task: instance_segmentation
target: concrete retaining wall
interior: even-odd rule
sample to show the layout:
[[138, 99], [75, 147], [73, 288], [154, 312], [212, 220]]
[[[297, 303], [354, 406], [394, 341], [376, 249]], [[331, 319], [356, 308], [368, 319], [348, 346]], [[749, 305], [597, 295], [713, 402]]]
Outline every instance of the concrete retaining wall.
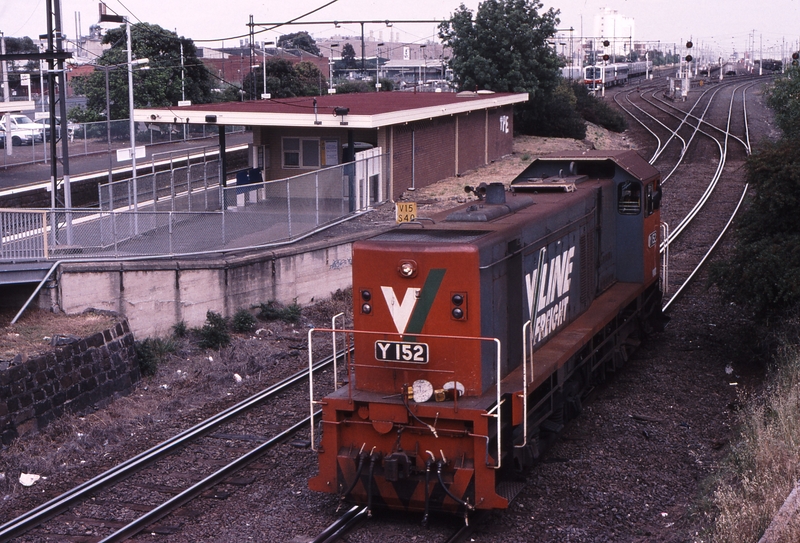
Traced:
[[187, 259], [94, 263], [66, 263], [58, 270], [52, 301], [40, 300], [40, 306], [52, 305], [69, 314], [79, 313], [90, 307], [113, 311], [127, 318], [131, 329], [138, 338], [166, 336], [170, 334], [172, 326], [182, 320], [189, 327], [203, 326], [208, 309], [229, 317], [238, 310], [271, 301], [289, 304], [295, 301], [301, 305], [329, 296], [332, 292], [351, 286], [351, 243], [355, 237], [332, 244], [324, 241], [228, 258], [211, 257]]
[[0, 370], [0, 438], [5, 446], [18, 436], [37, 431], [66, 412], [79, 413], [90, 407], [100, 406], [116, 395], [127, 393], [140, 377], [138, 361], [134, 349], [134, 339], [126, 321], [122, 320], [111, 328], [44, 354], [23, 361], [18, 357], [10, 367]]

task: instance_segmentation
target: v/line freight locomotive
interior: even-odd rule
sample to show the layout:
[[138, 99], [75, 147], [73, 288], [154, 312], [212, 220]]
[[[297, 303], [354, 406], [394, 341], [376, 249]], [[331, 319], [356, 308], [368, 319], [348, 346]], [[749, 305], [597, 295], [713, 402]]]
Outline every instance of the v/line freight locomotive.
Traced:
[[615, 63], [592, 65], [584, 67], [584, 84], [591, 90], [595, 90], [600, 88], [625, 85], [630, 80], [638, 77], [642, 77], [652, 70], [652, 61], [638, 61], [627, 63]]
[[319, 473], [308, 483], [313, 490], [340, 494], [344, 499], [373, 507], [422, 512], [441, 511], [466, 515], [474, 509], [505, 509], [523, 486], [516, 473], [533, 465], [545, 443], [581, 410], [582, 399], [591, 388], [621, 366], [647, 333], [661, 324], [660, 242], [660, 173], [634, 151], [592, 152], [554, 155], [534, 161], [506, 190], [501, 183], [485, 186], [485, 197], [430, 220], [404, 225], [353, 244], [354, 330], [336, 332], [352, 341], [355, 355], [347, 361], [347, 381], [322, 400], [312, 399], [312, 412], [322, 405], [320, 444], [312, 423], [312, 443], [318, 453]]

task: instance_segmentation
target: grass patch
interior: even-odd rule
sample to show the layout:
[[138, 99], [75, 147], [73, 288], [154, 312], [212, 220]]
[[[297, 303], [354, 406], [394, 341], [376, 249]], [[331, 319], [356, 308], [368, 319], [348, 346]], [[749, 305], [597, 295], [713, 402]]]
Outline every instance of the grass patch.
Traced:
[[[721, 479], [712, 497], [716, 517], [713, 542], [718, 543], [738, 543], [744, 541], [758, 541], [800, 476], [800, 351], [796, 345], [785, 345], [778, 354], [765, 391], [762, 396], [748, 399], [741, 413], [739, 440], [733, 447]], [[800, 541], [800, 527], [794, 525], [792, 534], [782, 534], [786, 541]]]

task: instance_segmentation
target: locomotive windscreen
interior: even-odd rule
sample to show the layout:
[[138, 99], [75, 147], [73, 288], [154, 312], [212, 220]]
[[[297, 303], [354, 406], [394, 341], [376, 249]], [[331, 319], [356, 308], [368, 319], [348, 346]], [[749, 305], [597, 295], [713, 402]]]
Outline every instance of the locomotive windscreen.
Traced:
[[406, 242], [439, 243], [470, 243], [488, 233], [484, 231], [460, 231], [438, 230], [421, 230], [399, 229], [381, 234], [370, 239], [374, 241]]

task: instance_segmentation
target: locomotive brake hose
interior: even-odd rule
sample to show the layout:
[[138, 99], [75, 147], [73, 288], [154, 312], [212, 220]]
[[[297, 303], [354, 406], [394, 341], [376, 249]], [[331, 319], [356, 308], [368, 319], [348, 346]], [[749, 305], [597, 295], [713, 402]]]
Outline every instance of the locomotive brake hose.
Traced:
[[367, 454], [361, 453], [359, 456], [359, 460], [356, 474], [351, 484], [347, 490], [341, 494], [340, 498], [341, 502], [345, 500], [348, 494], [350, 494], [359, 480], [363, 469], [365, 459], [367, 458]]
[[372, 502], [373, 480], [374, 467], [377, 460], [380, 455], [373, 455], [373, 452], [370, 452], [370, 465], [368, 475], [367, 502], [367, 517], [370, 518], [372, 517], [372, 512], [371, 508]]
[[433, 462], [432, 460], [427, 460], [426, 463], [425, 484], [424, 489], [424, 506], [425, 504], [424, 515], [422, 521], [422, 526], [427, 526], [429, 514], [430, 497], [429, 488], [431, 469]]
[[437, 463], [437, 477], [440, 484], [447, 495], [451, 498], [457, 503], [465, 507], [465, 522], [468, 522], [467, 517], [468, 512], [476, 509], [470, 504], [466, 501], [460, 499], [450, 492], [448, 488], [445, 484], [442, 477], [442, 470], [443, 464], [441, 461]]

